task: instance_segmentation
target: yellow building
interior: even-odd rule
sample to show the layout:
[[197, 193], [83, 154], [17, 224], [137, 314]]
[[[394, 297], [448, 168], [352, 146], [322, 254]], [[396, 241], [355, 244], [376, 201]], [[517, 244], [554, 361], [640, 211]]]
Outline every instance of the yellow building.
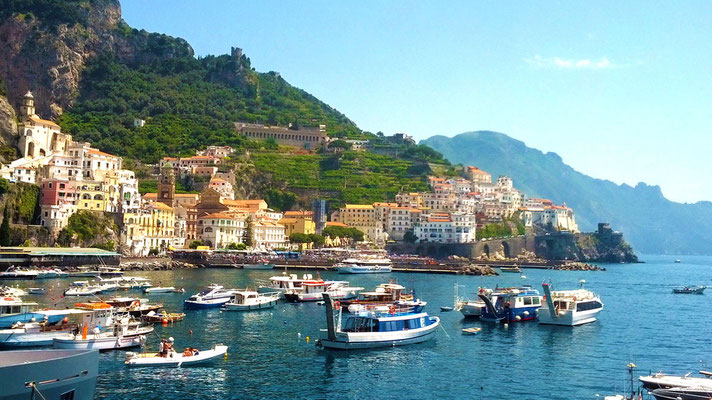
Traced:
[[77, 185], [77, 210], [107, 211], [107, 195], [105, 191], [103, 182], [89, 181], [83, 181]]
[[174, 238], [175, 228], [175, 216], [173, 208], [162, 203], [145, 203], [141, 210], [134, 212], [126, 212], [123, 216], [124, 225], [122, 233], [125, 239], [124, 244], [128, 247], [129, 251], [132, 255], [147, 255], [151, 249], [156, 249], [160, 251], [169, 249]]
[[313, 213], [309, 211], [288, 211], [284, 213], [284, 217], [277, 222], [285, 227], [285, 234], [288, 238], [292, 233], [311, 234], [316, 233], [316, 225], [312, 217]]

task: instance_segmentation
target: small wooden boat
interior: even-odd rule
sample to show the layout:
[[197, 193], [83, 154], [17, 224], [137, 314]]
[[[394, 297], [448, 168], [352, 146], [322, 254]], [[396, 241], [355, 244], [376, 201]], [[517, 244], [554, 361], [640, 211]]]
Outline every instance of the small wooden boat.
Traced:
[[171, 323], [180, 321], [185, 318], [185, 313], [170, 313], [165, 311], [157, 312], [152, 311], [140, 317], [145, 321], [152, 323]]
[[481, 328], [477, 327], [472, 327], [470, 328], [463, 328], [462, 331], [463, 334], [474, 335], [475, 335], [481, 332]]
[[202, 364], [213, 360], [226, 354], [229, 347], [221, 344], [216, 344], [211, 350], [199, 350], [191, 348], [186, 349], [183, 353], [171, 352], [165, 357], [157, 353], [136, 353], [130, 352], [126, 354], [125, 364], [130, 367], [179, 367], [191, 365]]
[[684, 286], [680, 288], [675, 288], [673, 289], [673, 293], [680, 294], [703, 294], [706, 287], [704, 286]]

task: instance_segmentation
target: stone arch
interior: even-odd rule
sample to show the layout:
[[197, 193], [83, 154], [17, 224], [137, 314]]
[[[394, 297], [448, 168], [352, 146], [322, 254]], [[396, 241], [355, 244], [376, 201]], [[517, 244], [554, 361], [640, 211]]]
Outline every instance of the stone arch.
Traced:
[[35, 146], [34, 142], [30, 142], [28, 145], [27, 149], [27, 153], [26, 156], [31, 158], [34, 157], [35, 147]]
[[507, 258], [511, 258], [511, 248], [508, 242], [504, 241], [503, 240], [502, 244], [504, 256]]
[[487, 256], [488, 258], [490, 255], [490, 249], [488, 244], [484, 244], [483, 249], [483, 254]]
[[94, 200], [103, 200], [103, 196], [101, 194], [97, 194], [94, 196]]
[[46, 156], [46, 153], [44, 149], [40, 149], [39, 152], [39, 156], [42, 157]]

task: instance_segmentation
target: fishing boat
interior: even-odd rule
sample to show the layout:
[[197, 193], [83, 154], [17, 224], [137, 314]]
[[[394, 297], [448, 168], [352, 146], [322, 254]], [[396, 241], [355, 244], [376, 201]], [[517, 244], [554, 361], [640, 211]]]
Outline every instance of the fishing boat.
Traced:
[[130, 367], [181, 367], [206, 363], [225, 356], [229, 347], [221, 344], [216, 344], [211, 350], [199, 350], [192, 348], [188, 348], [183, 353], [169, 352], [165, 358], [158, 353], [139, 353], [127, 352], [126, 357], [125, 364]]
[[242, 264], [242, 268], [244, 269], [253, 270], [270, 270], [274, 268], [274, 264], [266, 261], [261, 261], [263, 262], [254, 263], [250, 263]]
[[501, 273], [520, 273], [522, 272], [521, 268], [515, 265], [516, 266], [508, 267], [503, 266], [499, 268]]
[[324, 282], [321, 278], [316, 279], [315, 280], [311, 274], [304, 274], [300, 279], [297, 274], [291, 274], [287, 275], [286, 273], [282, 275], [270, 277], [268, 285], [259, 285], [257, 291], [261, 293], [279, 292], [282, 293], [289, 291], [295, 292], [296, 291], [304, 291], [304, 283], [315, 283]]
[[604, 305], [598, 296], [589, 290], [583, 289], [554, 291], [550, 283], [546, 282], [542, 283], [545, 305], [538, 310], [538, 315], [539, 323], [543, 324], [572, 326], [576, 326], [588, 323], [595, 322], [599, 313], [603, 310]]
[[106, 314], [98, 315], [94, 315], [94, 310], [68, 309], [63, 310], [48, 310], [39, 312], [49, 315], [54, 314], [65, 315], [60, 322], [53, 324], [49, 324], [43, 319], [36, 322], [17, 323], [10, 328], [0, 330], [0, 347], [5, 348], [27, 347], [38, 346], [48, 346], [52, 344], [54, 338], [64, 336], [75, 330], [78, 325], [75, 317], [79, 316], [79, 319], [88, 322], [93, 321], [91, 326], [98, 324], [102, 326], [108, 326], [113, 323]]
[[333, 301], [329, 294], [325, 292], [324, 296], [327, 321], [326, 335], [319, 339], [317, 344], [325, 348], [346, 350], [397, 346], [418, 343], [432, 339], [440, 322], [439, 317], [432, 317], [424, 312], [411, 312], [407, 310], [401, 310], [394, 306], [387, 307], [381, 306], [374, 306], [355, 315], [349, 315], [342, 326], [342, 312], [340, 307], [336, 307], [337, 313], [336, 317]]
[[538, 310], [541, 306], [541, 297], [538, 291], [528, 286], [521, 287], [497, 288], [491, 293], [491, 298], [482, 293], [477, 295], [486, 305], [481, 314], [481, 320], [486, 321], [508, 323], [532, 320], [536, 319]]
[[684, 286], [682, 287], [673, 289], [673, 293], [678, 294], [704, 294], [705, 286]]
[[145, 321], [152, 323], [172, 323], [180, 321], [184, 319], [186, 314], [184, 313], [171, 313], [164, 311], [158, 312], [152, 311], [140, 317]]
[[170, 286], [172, 287], [151, 287], [144, 289], [144, 293], [147, 294], [152, 294], [173, 293], [183, 293], [186, 291], [183, 289], [175, 289], [177, 288]]
[[[464, 317], [469, 318], [480, 318], [481, 315], [486, 306], [486, 304], [479, 297], [475, 300], [458, 299], [455, 304], [455, 309], [460, 311]], [[492, 289], [484, 288], [478, 288], [478, 293], [490, 298], [493, 291]]]
[[90, 400], [94, 398], [96, 382], [98, 374], [99, 354], [95, 351], [51, 350], [19, 350], [3, 352], [0, 358], [0, 382], [2, 382], [2, 391], [0, 391], [0, 400], [37, 399], [80, 400]]
[[309, 302], [323, 300], [323, 293], [328, 293], [332, 299], [337, 300], [352, 299], [357, 297], [359, 291], [365, 289], [361, 287], [351, 287], [347, 281], [325, 281], [324, 282], [308, 283], [303, 284], [304, 290], [296, 291], [288, 291], [284, 293], [285, 300], [292, 302]]
[[27, 302], [15, 297], [5, 297], [0, 299], [0, 328], [9, 328], [18, 322], [30, 322], [47, 320], [47, 323], [52, 324], [59, 322], [64, 318], [65, 314], [53, 314], [49, 315], [36, 310], [38, 304], [34, 302]]
[[230, 301], [224, 304], [221, 309], [225, 311], [245, 311], [265, 309], [271, 308], [275, 306], [281, 297], [281, 293], [259, 293], [255, 291], [243, 290], [245, 291], [236, 291]]
[[211, 285], [208, 289], [192, 296], [188, 299], [184, 301], [184, 309], [196, 309], [219, 308], [225, 303], [229, 302], [236, 290], [225, 290], [221, 285]]
[[468, 328], [463, 328], [462, 331], [463, 334], [471, 335], [475, 335], [480, 333], [481, 332], [481, 328], [477, 327], [472, 327]]
[[332, 267], [340, 273], [345, 274], [387, 273], [392, 272], [392, 264], [391, 260], [385, 257], [373, 256], [361, 256], [363, 257], [346, 259]]

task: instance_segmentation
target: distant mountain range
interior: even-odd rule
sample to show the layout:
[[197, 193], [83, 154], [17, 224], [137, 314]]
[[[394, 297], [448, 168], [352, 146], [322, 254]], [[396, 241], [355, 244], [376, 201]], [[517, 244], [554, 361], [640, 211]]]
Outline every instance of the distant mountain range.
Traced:
[[665, 198], [659, 187], [640, 183], [634, 187], [625, 184], [618, 185], [610, 181], [593, 178], [575, 170], [563, 162], [560, 156], [552, 152], [546, 153], [526, 146], [522, 141], [516, 140], [504, 134], [490, 131], [460, 133], [456, 137], [434, 136], [421, 142], [440, 152], [452, 162], [476, 166], [491, 173], [493, 177], [507, 175], [514, 179], [515, 186], [530, 196], [547, 198], [557, 203], [565, 203], [574, 209], [579, 227], [585, 231], [595, 230], [597, 222], [610, 222], [614, 229], [622, 231], [637, 252], [651, 254], [712, 254], [712, 230], [708, 229], [712, 221], [712, 203], [705, 201], [692, 204], [676, 203]]

